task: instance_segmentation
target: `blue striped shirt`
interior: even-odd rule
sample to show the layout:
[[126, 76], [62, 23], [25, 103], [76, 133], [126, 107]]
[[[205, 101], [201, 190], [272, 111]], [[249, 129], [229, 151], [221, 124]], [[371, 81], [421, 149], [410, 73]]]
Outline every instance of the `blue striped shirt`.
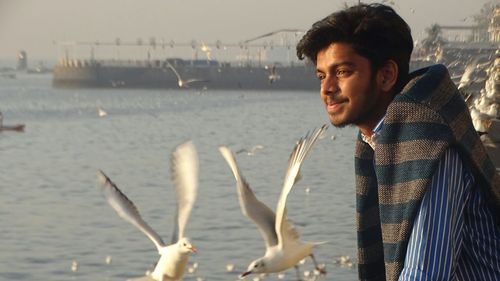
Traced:
[[[491, 209], [487, 207], [484, 197], [478, 187], [474, 187], [475, 179], [454, 149], [448, 149], [441, 160], [439, 166], [423, 199], [413, 226], [405, 259], [405, 264], [398, 281], [435, 281], [439, 280], [466, 281], [500, 281], [500, 230], [493, 217]], [[363, 139], [375, 150], [376, 138], [382, 129], [384, 118], [373, 128], [373, 133], [370, 137], [362, 135]]]
[[399, 281], [447, 280], [466, 281], [478, 280], [485, 281], [500, 281], [500, 230], [493, 218], [491, 211], [486, 205], [484, 196], [476, 186], [474, 189], [474, 178], [462, 162], [460, 157], [454, 149], [448, 149], [441, 160], [437, 171], [423, 199], [411, 233], [403, 270], [400, 276]]

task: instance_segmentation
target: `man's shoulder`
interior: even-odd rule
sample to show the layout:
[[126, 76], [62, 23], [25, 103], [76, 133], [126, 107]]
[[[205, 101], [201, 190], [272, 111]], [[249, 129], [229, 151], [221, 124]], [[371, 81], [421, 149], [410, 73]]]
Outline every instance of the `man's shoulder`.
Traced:
[[458, 94], [458, 89], [451, 79], [448, 70], [444, 65], [436, 64], [416, 71], [410, 74], [410, 80], [402, 90], [400, 94], [396, 95], [395, 100], [403, 100], [408, 99], [415, 102], [428, 103], [437, 96], [450, 96]]
[[447, 69], [444, 65], [437, 64], [417, 71], [411, 74], [411, 79], [399, 94], [397, 94], [387, 110], [389, 119], [392, 113], [395, 119], [403, 120], [407, 119], [412, 120], [420, 118], [424, 121], [442, 122], [444, 120], [452, 119], [459, 114], [465, 114], [467, 107], [463, 98], [456, 86], [451, 79]]

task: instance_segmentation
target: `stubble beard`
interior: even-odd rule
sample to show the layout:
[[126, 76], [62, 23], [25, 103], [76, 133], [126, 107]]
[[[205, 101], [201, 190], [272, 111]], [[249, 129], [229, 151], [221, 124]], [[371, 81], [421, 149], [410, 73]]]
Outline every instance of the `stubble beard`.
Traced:
[[[374, 104], [372, 102], [370, 107], [366, 110], [359, 111], [358, 113], [353, 116], [346, 116], [345, 120], [337, 120], [333, 114], [329, 114], [330, 121], [333, 126], [337, 128], [343, 128], [348, 126], [351, 127], [357, 126], [362, 123], [369, 119], [372, 113]], [[375, 95], [374, 90], [376, 81], [375, 80], [375, 76], [371, 76], [370, 83], [366, 89], [365, 94], [367, 97]], [[348, 113], [350, 112], [345, 112]]]

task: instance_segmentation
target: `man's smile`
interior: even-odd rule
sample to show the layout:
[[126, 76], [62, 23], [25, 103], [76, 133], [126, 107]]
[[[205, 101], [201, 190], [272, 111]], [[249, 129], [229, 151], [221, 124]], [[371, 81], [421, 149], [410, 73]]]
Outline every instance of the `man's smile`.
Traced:
[[329, 99], [325, 102], [326, 106], [327, 112], [331, 114], [334, 113], [340, 109], [340, 107], [348, 100], [342, 99]]

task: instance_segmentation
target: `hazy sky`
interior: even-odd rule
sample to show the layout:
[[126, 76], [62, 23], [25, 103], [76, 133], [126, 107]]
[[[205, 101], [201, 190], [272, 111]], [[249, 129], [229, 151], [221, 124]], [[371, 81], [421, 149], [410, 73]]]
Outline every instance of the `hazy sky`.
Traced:
[[[50, 63], [57, 60], [58, 51], [54, 41], [105, 41], [112, 42], [117, 38], [126, 41], [135, 42], [139, 37], [146, 43], [151, 37], [163, 38], [167, 41], [186, 42], [193, 40], [212, 42], [219, 40], [223, 42], [237, 42], [279, 29], [285, 28], [308, 29], [312, 23], [343, 7], [345, 3], [350, 5], [359, 1], [320, 0], [150, 0], [0, 0], [0, 59], [13, 59], [20, 48], [26, 50], [31, 60], [45, 60]], [[433, 23], [450, 24], [472, 24], [471, 20], [466, 18], [479, 12], [484, 3], [500, 4], [500, 0], [391, 0], [396, 3], [393, 6], [412, 27], [414, 39], [422, 38], [425, 28]]]

